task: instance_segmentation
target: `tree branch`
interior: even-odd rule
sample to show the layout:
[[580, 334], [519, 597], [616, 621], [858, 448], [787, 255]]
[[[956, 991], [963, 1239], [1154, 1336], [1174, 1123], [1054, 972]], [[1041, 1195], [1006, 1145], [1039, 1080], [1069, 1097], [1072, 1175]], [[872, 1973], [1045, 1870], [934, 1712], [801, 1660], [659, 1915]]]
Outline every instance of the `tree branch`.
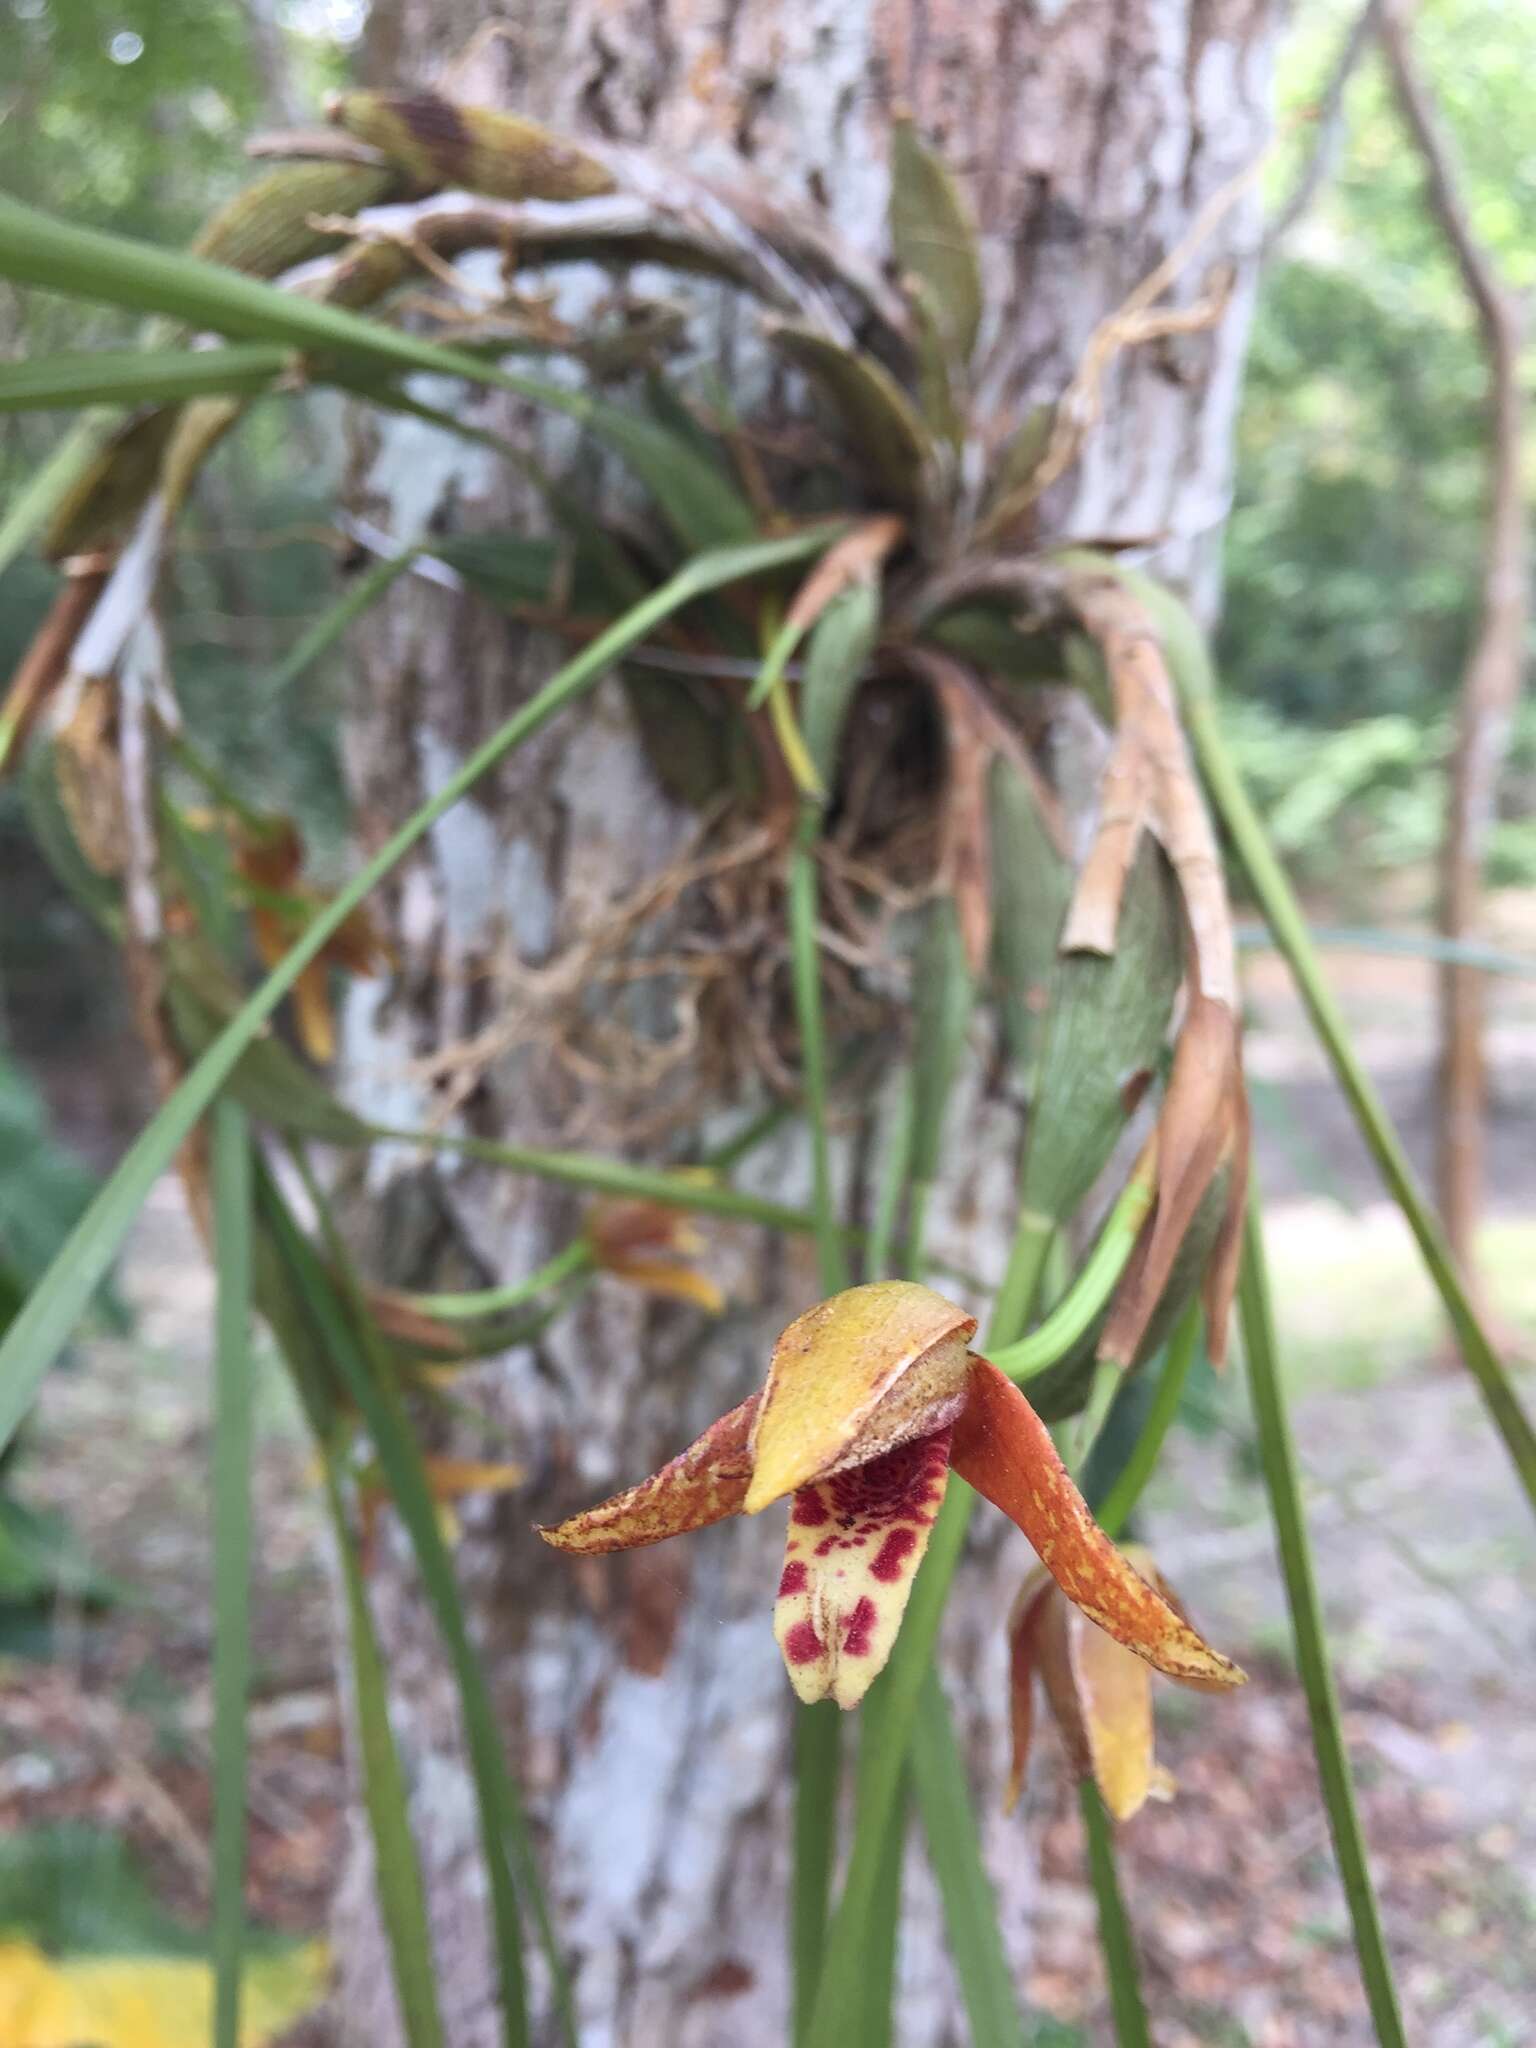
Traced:
[[1344, 98], [1350, 82], [1378, 24], [1383, 0], [1369, 0], [1347, 33], [1317, 107], [1312, 149], [1290, 194], [1267, 227], [1262, 245], [1262, 261], [1268, 264], [1308, 210], [1335, 167], [1343, 135]]

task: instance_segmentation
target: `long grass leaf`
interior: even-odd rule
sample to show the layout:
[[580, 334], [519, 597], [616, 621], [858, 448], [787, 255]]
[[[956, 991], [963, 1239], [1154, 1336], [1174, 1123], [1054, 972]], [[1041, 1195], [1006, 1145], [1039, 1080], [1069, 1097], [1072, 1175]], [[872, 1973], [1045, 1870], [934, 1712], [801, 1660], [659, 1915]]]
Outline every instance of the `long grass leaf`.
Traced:
[[[304, 933], [209, 1047], [126, 1154], [92, 1203], [0, 1343], [0, 1450], [10, 1440], [36, 1389], [109, 1266], [147, 1195], [272, 1013], [308, 964], [372, 890], [487, 770], [581, 695], [624, 653], [664, 619], [704, 591], [802, 559], [826, 544], [830, 530], [823, 528], [781, 540], [701, 555], [600, 635], [480, 747], [428, 802], [421, 806], [316, 916]], [[0, 201], [0, 223], [10, 202]]]
[[921, 1689], [911, 1759], [911, 1773], [930, 1858], [943, 1901], [950, 1950], [977, 2048], [1024, 2048], [1025, 2037], [1014, 1984], [1000, 1934], [995, 1893], [986, 1872], [965, 1770], [939, 1675], [930, 1666]]
[[348, 1619], [352, 1685], [363, 1796], [373, 1842], [375, 1880], [407, 2048], [445, 2048], [424, 1886], [410, 1823], [405, 1777], [389, 1716], [383, 1661], [352, 1536], [347, 1523], [333, 1451], [321, 1441], [324, 1485], [341, 1570]]
[[1284, 1396], [1256, 1190], [1249, 1199], [1238, 1298], [1240, 1321], [1261, 1459], [1287, 1593], [1300, 1673], [1307, 1700], [1318, 1772], [1351, 1917], [1360, 1972], [1378, 2041], [1386, 2048], [1406, 2048], [1406, 2039], [1356, 1804], [1301, 1495], [1299, 1469]]
[[792, 1824], [792, 1864], [789, 1924], [792, 1979], [792, 2038], [797, 2045], [807, 2039], [824, 1952], [837, 1839], [837, 1813], [842, 1754], [842, 1714], [831, 1702], [796, 1706], [794, 1725], [794, 1800]]
[[[800, 1706], [796, 1713], [792, 1891], [790, 1922], [795, 2042], [803, 2042], [810, 2024], [825, 1938], [836, 1847], [841, 1761], [841, 1715], [828, 1705]], [[815, 854], [818, 814], [807, 805], [789, 855], [787, 906], [793, 991], [801, 1051], [802, 1083], [812, 1151], [815, 1233], [821, 1295], [837, 1293], [848, 1284], [847, 1261], [834, 1207], [827, 1122], [827, 1074], [818, 936], [818, 883]]]
[[[0, 277], [58, 293], [170, 316], [232, 337], [290, 345], [373, 362], [394, 371], [425, 370], [504, 390], [585, 424], [625, 458], [651, 490], [686, 545], [699, 548], [719, 539], [744, 539], [752, 521], [749, 509], [722, 472], [679, 436], [622, 409], [550, 381], [504, 370], [497, 364], [413, 336], [331, 304], [284, 291], [196, 256], [56, 219], [13, 198], [0, 196]], [[337, 380], [356, 390], [357, 375], [341, 367]], [[323, 354], [311, 372], [323, 381], [328, 368]]]
[[[534, 1915], [551, 1973], [562, 2041], [574, 2048], [575, 2028], [569, 1983], [555, 1939], [520, 1798], [509, 1773], [484, 1672], [472, 1644], [449, 1553], [443, 1539], [422, 1456], [391, 1374], [388, 1357], [377, 1343], [359, 1290], [351, 1290], [350, 1316], [327, 1273], [289, 1218], [281, 1227], [297, 1258], [308, 1266], [310, 1300], [347, 1394], [363, 1417], [396, 1508], [410, 1538], [424, 1590], [454, 1668], [481, 1825], [503, 2006], [503, 2038], [508, 2048], [521, 2048], [528, 2038], [518, 1891]], [[325, 1228], [330, 1266], [345, 1277], [351, 1274], [345, 1249], [332, 1228], [324, 1196], [296, 1153]]]
[[825, 1297], [848, 1286], [847, 1259], [834, 1205], [827, 1120], [827, 1069], [818, 938], [818, 884], [814, 849], [815, 821], [809, 812], [789, 855], [788, 912], [793, 989], [801, 1051], [803, 1092], [812, 1145], [815, 1229], [820, 1288]]
[[250, 1332], [252, 1269], [252, 1182], [249, 1126], [243, 1109], [225, 1097], [213, 1111], [211, 1183], [217, 1285], [212, 1473], [214, 1646], [213, 1651], [213, 1879], [212, 1954], [215, 1982], [214, 2048], [238, 2048], [245, 1930], [244, 1879], [246, 1848], [247, 1714], [250, 1662], [249, 1636], [253, 1366]]
[[1440, 1226], [1419, 1184], [1397, 1133], [1353, 1045], [1348, 1028], [1328, 986], [1299, 905], [1224, 743], [1211, 697], [1185, 694], [1185, 717], [1214, 807], [1231, 838], [1278, 946], [1289, 965], [1311, 1019], [1380, 1172], [1417, 1241], [1423, 1261], [1439, 1293], [1465, 1359], [1532, 1506], [1536, 1510], [1536, 1432], [1477, 1313]]
[[1079, 1802], [1086, 1835], [1090, 1873], [1098, 1914], [1099, 1930], [1118, 2048], [1154, 2048], [1141, 1993], [1139, 1967], [1133, 1934], [1120, 1889], [1115, 1859], [1112, 1825], [1095, 1782], [1086, 1778], [1079, 1786]]
[[874, 1895], [864, 1958], [864, 2011], [857, 2037], [861, 2048], [890, 2048], [895, 2035], [895, 2003], [908, 1814], [907, 1786], [905, 1781], [899, 1791]]
[[376, 603], [416, 558], [416, 548], [379, 559], [355, 579], [343, 595], [309, 626], [288, 655], [252, 687], [252, 696], [264, 706], [304, 675], [325, 652], [341, 638], [350, 625]]
[[278, 344], [254, 343], [207, 350], [172, 349], [64, 353], [20, 359], [0, 366], [0, 412], [113, 404], [124, 405], [222, 395], [252, 395], [266, 389], [292, 362], [292, 351]]
[[1101, 1501], [1089, 1498], [1101, 1527], [1112, 1537], [1120, 1536], [1155, 1467], [1163, 1443], [1177, 1413], [1199, 1346], [1202, 1312], [1197, 1301], [1188, 1307], [1170, 1342], [1148, 1414], [1123, 1466], [1107, 1484]]

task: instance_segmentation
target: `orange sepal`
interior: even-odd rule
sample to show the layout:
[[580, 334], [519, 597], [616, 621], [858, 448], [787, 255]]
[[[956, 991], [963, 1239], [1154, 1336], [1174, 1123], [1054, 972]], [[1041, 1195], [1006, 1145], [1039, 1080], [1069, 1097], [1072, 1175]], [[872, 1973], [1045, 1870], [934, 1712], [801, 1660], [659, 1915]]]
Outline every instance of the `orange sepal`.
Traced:
[[1171, 1677], [1214, 1690], [1245, 1683], [1245, 1673], [1210, 1647], [1144, 1579], [1097, 1525], [1057, 1453], [1046, 1428], [1017, 1387], [987, 1359], [973, 1358], [967, 1403], [954, 1428], [952, 1468], [1018, 1525], [1066, 1595], [1107, 1633]]
[[570, 1553], [597, 1554], [640, 1547], [709, 1525], [741, 1511], [751, 1477], [750, 1436], [761, 1396], [755, 1393], [709, 1427], [692, 1445], [652, 1476], [557, 1525], [538, 1525], [538, 1532], [546, 1543]]

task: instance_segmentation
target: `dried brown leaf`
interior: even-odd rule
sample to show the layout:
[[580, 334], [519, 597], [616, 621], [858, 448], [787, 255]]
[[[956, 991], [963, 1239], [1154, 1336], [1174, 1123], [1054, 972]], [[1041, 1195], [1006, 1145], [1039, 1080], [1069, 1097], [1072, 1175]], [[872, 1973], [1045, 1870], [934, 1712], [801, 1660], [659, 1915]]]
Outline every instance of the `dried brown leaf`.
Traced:
[[1231, 916], [1214, 832], [1196, 779], [1156, 625], [1132, 592], [1106, 577], [1083, 574], [1069, 578], [1068, 596], [1105, 659], [1115, 704], [1115, 744], [1104, 776], [1099, 835], [1081, 874], [1063, 941], [1064, 949], [1112, 953], [1120, 898], [1140, 831], [1149, 826], [1159, 838], [1178, 877], [1193, 944], [1196, 987], [1205, 996], [1237, 1013], [1237, 982]]

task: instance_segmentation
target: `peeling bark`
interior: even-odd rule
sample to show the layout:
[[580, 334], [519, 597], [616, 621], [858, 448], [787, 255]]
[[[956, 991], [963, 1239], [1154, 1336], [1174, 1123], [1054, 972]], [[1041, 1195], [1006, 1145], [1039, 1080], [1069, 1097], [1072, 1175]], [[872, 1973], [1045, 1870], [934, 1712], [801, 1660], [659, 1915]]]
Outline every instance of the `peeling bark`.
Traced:
[[[529, 1531], [656, 1467], [760, 1381], [774, 1335], [817, 1295], [810, 1247], [719, 1227], [712, 1266], [735, 1303], [722, 1324], [642, 1299], [605, 1277], [540, 1345], [487, 1366], [472, 1390], [533, 1476], [520, 1496], [468, 1506], [458, 1562], [514, 1760], [529, 1797], [590, 2048], [703, 2048], [784, 2038], [789, 1694], [769, 1625], [782, 1531], [774, 1516], [732, 1522], [645, 1554], [576, 1563], [549, 1555]], [[1263, 146], [1275, 0], [799, 0], [531, 0], [509, 36], [483, 40], [452, 82], [457, 93], [534, 114], [554, 127], [681, 155], [704, 173], [750, 164], [816, 205], [860, 249], [884, 251], [886, 141], [893, 105], [907, 102], [964, 176], [984, 227], [994, 318], [983, 340], [986, 393], [999, 436], [1067, 383], [1085, 341]], [[729, 1105], [687, 1036], [686, 992], [667, 985], [588, 1006], [594, 1031], [617, 1015], [657, 1053], [657, 1078], [626, 1091], [608, 1038], [579, 1073], [539, 1041], [540, 1008], [596, 925], [687, 846], [695, 824], [651, 780], [620, 691], [609, 685], [506, 762], [395, 880], [387, 911], [402, 970], [393, 985], [356, 984], [345, 1023], [344, 1084], [352, 1102], [393, 1125], [430, 1119], [436, 1098], [419, 1062], [494, 1024], [505, 1048], [467, 1086], [459, 1113], [478, 1132], [616, 1151], [651, 1111], [690, 1105], [693, 1126], [718, 1137]], [[1231, 428], [1253, 285], [1254, 215], [1245, 203], [1225, 218], [1171, 296], [1193, 304], [1218, 265], [1235, 266], [1235, 286], [1215, 326], [1122, 355], [1107, 372], [1104, 419], [1045, 507], [1051, 529], [1076, 536], [1167, 536], [1156, 566], [1212, 594], [1214, 534], [1229, 501]], [[359, 633], [346, 751], [361, 836], [376, 840], [547, 673], [552, 651], [466, 598], [405, 578]], [[374, 1582], [439, 1943], [447, 2035], [456, 2048], [489, 2048], [496, 2034], [473, 1816], [445, 1665], [387, 1518]], [[387, 1147], [374, 1155], [365, 1205], [371, 1264], [396, 1286], [470, 1285], [523, 1272], [564, 1243], [580, 1213], [571, 1195], [470, 1167], [428, 1172]], [[1033, 1870], [1027, 1835], [997, 1810], [1006, 1766], [1004, 1617], [1029, 1553], [989, 1516], [953, 1602], [944, 1648], [1010, 1944], [1023, 1965]], [[351, 502], [402, 542], [430, 525], [529, 528], [536, 510], [490, 459], [409, 420], [356, 426]], [[951, 1112], [958, 1164], [933, 1203], [932, 1249], [998, 1271], [1012, 1220], [1017, 1123], [1010, 1106], [987, 1100], [979, 1056]], [[397, 2040], [361, 1829], [337, 1914], [346, 2040], [384, 2048]], [[935, 2047], [962, 2034], [932, 1884], [914, 1856], [901, 1964], [904, 2037]], [[479, 6], [401, 0], [383, 15], [409, 84], [438, 78], [483, 19]], [[696, 288], [709, 354], [739, 394], [768, 382], [751, 311], [715, 287]], [[739, 1177], [785, 1201], [810, 1199], [804, 1147], [790, 1136], [753, 1158]], [[492, 399], [452, 398], [567, 463], [568, 432]], [[602, 283], [579, 272], [562, 283], [561, 315], [578, 319]], [[668, 916], [669, 946], [694, 912], [687, 897]]]

